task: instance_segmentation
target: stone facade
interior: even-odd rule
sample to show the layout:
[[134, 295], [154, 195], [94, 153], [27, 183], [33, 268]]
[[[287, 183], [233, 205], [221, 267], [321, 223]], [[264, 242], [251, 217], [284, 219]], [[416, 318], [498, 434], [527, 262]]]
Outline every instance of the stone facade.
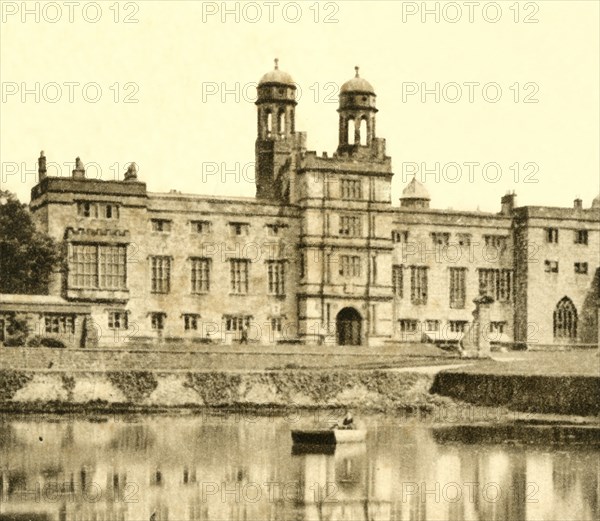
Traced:
[[[92, 348], [97, 347], [96, 329], [91, 326], [91, 307], [84, 303], [70, 302], [58, 296], [52, 295], [22, 295], [0, 294], [0, 344], [11, 345], [11, 340], [18, 340], [12, 344], [20, 347], [25, 345], [37, 347], [41, 346], [75, 348]], [[15, 325], [16, 321], [23, 321], [23, 330], [12, 331], [11, 325]]]
[[30, 208], [39, 226], [68, 247], [68, 270], [56, 274], [51, 293], [90, 306], [100, 345], [118, 347], [127, 342], [231, 342], [246, 338], [264, 343], [287, 342], [381, 345], [387, 342], [432, 340], [442, 342], [460, 340], [472, 317], [473, 302], [481, 293], [492, 297], [490, 340], [560, 345], [598, 342], [598, 277], [600, 242], [600, 202], [585, 210], [578, 201], [574, 208], [516, 207], [515, 194], [504, 195], [499, 214], [431, 209], [427, 189], [414, 178], [405, 190], [399, 206], [392, 203], [390, 193], [393, 172], [383, 139], [376, 136], [376, 95], [372, 86], [357, 74], [340, 88], [339, 147], [331, 157], [306, 150], [306, 134], [295, 131], [295, 87], [289, 75], [275, 68], [259, 82], [257, 103], [256, 199], [148, 192], [132, 165], [122, 181], [87, 180], [80, 160], [72, 178], [46, 177], [45, 159], [40, 161], [40, 182], [33, 188]]

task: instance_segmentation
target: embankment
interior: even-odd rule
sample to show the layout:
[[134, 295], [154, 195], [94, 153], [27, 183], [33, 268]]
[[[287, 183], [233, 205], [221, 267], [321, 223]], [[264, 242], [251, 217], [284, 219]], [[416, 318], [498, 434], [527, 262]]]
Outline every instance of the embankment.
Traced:
[[513, 410], [539, 413], [590, 416], [600, 415], [600, 377], [580, 375], [561, 375], [503, 374], [464, 372], [457, 370], [439, 372], [435, 377], [431, 392], [457, 400], [483, 406], [502, 406]]
[[424, 374], [378, 370], [340, 370], [336, 371], [294, 370], [255, 372], [117, 371], [43, 371], [1, 370], [0, 375], [0, 410], [9, 411], [89, 410], [96, 409], [118, 410], [130, 408], [148, 410], [172, 407], [234, 407], [238, 406], [259, 407], [352, 407], [377, 410], [400, 409], [429, 409], [440, 399], [428, 393], [434, 378], [429, 374]]
[[348, 407], [367, 410], [431, 410], [440, 405], [462, 402], [484, 407], [497, 407], [534, 413], [587, 416], [600, 416], [600, 377], [578, 375], [560, 376], [513, 374], [477, 373], [453, 369], [435, 374], [435, 370], [422, 371], [418, 368], [406, 368], [401, 370], [369, 369], [296, 369], [257, 371], [197, 371], [173, 370], [137, 371], [107, 370], [101, 371], [0, 369], [0, 411], [126, 410], [147, 411], [187, 407], [272, 407], [277, 408], [310, 407]]

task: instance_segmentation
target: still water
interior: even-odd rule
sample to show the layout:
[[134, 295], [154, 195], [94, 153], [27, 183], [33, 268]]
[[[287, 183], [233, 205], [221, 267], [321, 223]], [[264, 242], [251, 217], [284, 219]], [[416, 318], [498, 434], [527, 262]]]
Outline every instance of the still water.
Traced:
[[339, 445], [332, 454], [292, 451], [290, 429], [323, 425], [327, 413], [320, 411], [273, 417], [257, 417], [230, 415], [112, 417], [94, 421], [61, 417], [38, 420], [31, 417], [0, 417], [0, 519], [20, 521], [105, 520], [144, 521], [148, 520], [259, 521], [309, 520], [464, 521], [567, 521], [598, 519], [598, 466], [600, 450], [575, 444], [550, 446], [540, 443], [496, 443], [461, 439], [459, 429], [456, 436], [440, 436], [438, 428], [415, 419], [374, 416], [362, 419], [368, 432], [366, 444]]

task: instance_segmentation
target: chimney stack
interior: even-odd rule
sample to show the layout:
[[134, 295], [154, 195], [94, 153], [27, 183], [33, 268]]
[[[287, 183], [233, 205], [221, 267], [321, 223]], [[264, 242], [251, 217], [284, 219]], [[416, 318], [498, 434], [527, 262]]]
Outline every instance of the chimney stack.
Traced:
[[516, 195], [514, 191], [510, 192], [507, 192], [507, 194], [501, 198], [501, 214], [509, 216], [512, 215], [513, 211], [516, 206]]
[[40, 156], [38, 159], [38, 182], [40, 182], [45, 178], [47, 177], [46, 158], [43, 150], [40, 152]]
[[583, 204], [582, 199], [578, 198], [577, 197], [574, 201], [574, 209], [579, 210], [583, 209]]

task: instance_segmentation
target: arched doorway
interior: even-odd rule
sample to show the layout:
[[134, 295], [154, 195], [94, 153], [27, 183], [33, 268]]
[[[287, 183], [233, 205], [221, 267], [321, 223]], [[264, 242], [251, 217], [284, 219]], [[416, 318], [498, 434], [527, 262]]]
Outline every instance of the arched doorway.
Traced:
[[563, 297], [558, 303], [555, 309], [554, 314], [553, 326], [554, 336], [555, 340], [576, 340], [577, 336], [577, 311], [572, 301], [567, 297]]
[[351, 307], [346, 307], [339, 312], [336, 319], [336, 328], [338, 345], [360, 345], [362, 336], [362, 318], [359, 312], [355, 309]]

